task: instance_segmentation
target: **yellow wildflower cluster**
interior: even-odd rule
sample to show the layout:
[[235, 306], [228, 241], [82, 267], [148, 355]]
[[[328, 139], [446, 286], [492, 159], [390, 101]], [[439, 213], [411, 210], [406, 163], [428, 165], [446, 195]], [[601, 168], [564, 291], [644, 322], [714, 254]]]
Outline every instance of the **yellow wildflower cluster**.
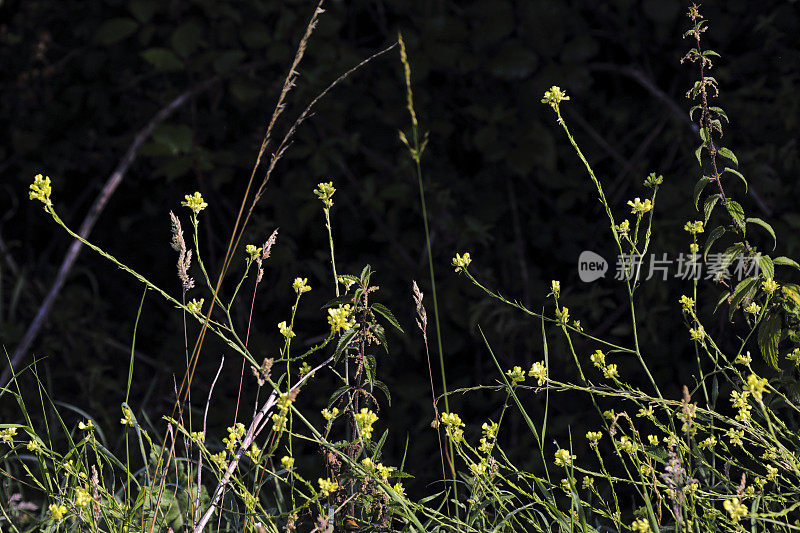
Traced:
[[713, 436], [710, 436], [699, 443], [699, 446], [702, 450], [702, 448], [706, 448], [710, 449], [714, 447], [717, 443], [717, 439]]
[[560, 283], [560, 281], [555, 280], [551, 280], [551, 292], [554, 297], [557, 298], [559, 297], [561, 288]]
[[13, 443], [13, 438], [17, 432], [17, 427], [10, 427], [5, 429], [0, 429], [0, 442], [10, 445], [14, 444]]
[[567, 324], [569, 321], [569, 310], [567, 307], [563, 307], [555, 310], [556, 317], [560, 323]]
[[288, 411], [295, 396], [288, 392], [280, 393], [276, 405], [278, 409], [278, 412], [271, 416], [273, 423], [273, 430], [276, 432], [280, 432], [286, 429]]
[[532, 368], [528, 371], [528, 375], [537, 379], [537, 385], [542, 386], [547, 379], [547, 368], [544, 361], [543, 361], [533, 363]]
[[483, 435], [480, 440], [479, 450], [484, 453], [489, 454], [492, 450], [496, 443], [496, 438], [499, 426], [496, 422], [491, 421], [488, 423], [482, 423], [482, 429]]
[[311, 287], [307, 285], [307, 278], [303, 278], [297, 277], [293, 282], [292, 286], [294, 290], [298, 295], [307, 292], [311, 290]]
[[321, 411], [322, 416], [328, 421], [332, 420], [338, 416], [339, 412], [338, 408], [335, 407], [330, 410], [326, 408]]
[[222, 439], [222, 442], [227, 446], [225, 447], [233, 453], [241, 443], [245, 433], [245, 426], [241, 423], [236, 423], [235, 425], [227, 428], [228, 436]]
[[52, 191], [51, 186], [51, 181], [49, 177], [43, 177], [40, 173], [34, 177], [34, 181], [30, 186], [29, 198], [32, 200], [39, 200], [47, 207], [51, 207], [52, 203], [50, 196]]
[[373, 424], [378, 420], [378, 416], [373, 412], [367, 408], [363, 408], [354, 416], [359, 432], [363, 439], [371, 439], [373, 430]]
[[750, 394], [759, 402], [763, 402], [763, 394], [770, 392], [765, 390], [768, 383], [767, 378], [761, 378], [755, 374], [750, 374], [747, 379], [747, 383], [743, 388], [743, 394]]
[[323, 204], [325, 209], [331, 208], [333, 204], [332, 197], [336, 191], [335, 187], [334, 187], [332, 182], [322, 182], [317, 185], [317, 189], [313, 191], [316, 196], [321, 200]]
[[261, 254], [262, 248], [256, 246], [251, 244], [245, 246], [245, 250], [248, 255], [248, 261], [250, 262], [255, 261], [257, 257]]
[[385, 482], [386, 482], [391, 475], [393, 467], [385, 467], [381, 462], [376, 463], [370, 458], [368, 457], [362, 460], [362, 465], [366, 472], [372, 476]]
[[590, 360], [597, 368], [601, 370], [605, 378], [610, 379], [614, 379], [619, 376], [617, 365], [613, 363], [609, 364], [606, 364], [606, 354], [599, 349], [590, 355]]
[[227, 459], [226, 451], [223, 450], [218, 453], [211, 456], [211, 461], [219, 468], [224, 470], [227, 466], [227, 462], [226, 457]]
[[704, 226], [702, 221], [696, 221], [692, 222], [687, 222], [684, 227], [684, 230], [694, 235], [704, 232]]
[[685, 295], [681, 295], [680, 302], [683, 307], [683, 310], [687, 312], [691, 312], [693, 310], [694, 306], [694, 300]]
[[441, 421], [446, 427], [446, 435], [454, 442], [460, 442], [463, 438], [463, 428], [465, 424], [461, 420], [459, 415], [454, 413], [442, 413], [441, 417]]
[[742, 447], [743, 443], [744, 431], [742, 430], [738, 430], [731, 428], [725, 433], [729, 438], [731, 445], [736, 445]]
[[82, 487], [75, 488], [75, 504], [79, 507], [84, 507], [89, 504], [92, 499], [89, 493], [86, 489]]
[[734, 499], [726, 500], [723, 504], [723, 506], [730, 516], [733, 521], [738, 522], [747, 515], [747, 507], [741, 503], [738, 498], [732, 498]]
[[767, 293], [771, 294], [777, 290], [780, 286], [773, 280], [774, 279], [770, 277], [762, 282], [762, 287]]
[[349, 288], [356, 282], [355, 279], [354, 280], [352, 276], [338, 276], [337, 279], [338, 283], [343, 285], [345, 288], [345, 292], [349, 291]]
[[283, 322], [278, 323], [278, 328], [282, 336], [287, 340], [295, 337], [295, 334], [290, 326], [287, 325], [286, 321], [281, 321]]
[[586, 435], [587, 440], [589, 440], [590, 444], [591, 447], [595, 447], [597, 446], [599, 441], [602, 437], [602, 433], [598, 431], [594, 432], [595, 431], [589, 431]]
[[617, 226], [616, 225], [616, 229], [620, 237], [626, 237], [630, 231], [630, 225], [629, 220], [625, 219]]
[[471, 258], [468, 252], [462, 255], [457, 252], [455, 256], [452, 260], [452, 264], [455, 268], [455, 272], [459, 272], [463, 269], [466, 269], [471, 262]]
[[187, 207], [196, 215], [201, 211], [209, 206], [204, 200], [200, 192], [195, 192], [194, 195], [185, 195], [185, 200], [181, 204], [182, 206]]
[[651, 533], [652, 531], [650, 525], [646, 519], [642, 518], [637, 518], [631, 525], [631, 530], [636, 533]]
[[129, 408], [123, 406], [122, 410], [123, 412], [123, 416], [120, 420], [121, 425], [134, 426], [133, 418], [133, 414]]
[[326, 497], [330, 495], [330, 494], [338, 489], [339, 485], [335, 482], [333, 482], [328, 479], [319, 478], [318, 482], [322, 495]]
[[550, 105], [558, 113], [560, 103], [563, 101], [567, 101], [571, 99], [560, 87], [556, 86], [551, 86], [551, 88], [545, 92], [542, 100], [541, 101], [542, 103]]
[[200, 314], [202, 311], [202, 307], [204, 303], [204, 299], [203, 298], [199, 299], [194, 299], [186, 305], [188, 311], [194, 314]]
[[756, 302], [751, 302], [748, 306], [744, 308], [744, 312], [756, 315], [761, 311], [761, 306], [755, 303]]
[[348, 331], [354, 329], [356, 326], [356, 322], [355, 318], [351, 317], [352, 309], [348, 303], [334, 308], [328, 309], [328, 322], [333, 333], [337, 333], [343, 330]]
[[631, 214], [641, 215], [648, 212], [652, 210], [653, 206], [650, 199], [646, 199], [643, 201], [639, 200], [641, 199], [637, 197], [633, 200], [626, 203], [631, 207]]
[[521, 382], [525, 381], [525, 373], [520, 366], [514, 366], [514, 368], [510, 370], [506, 371], [506, 375], [508, 376], [512, 383], [512, 385]]
[[626, 436], [622, 436], [618, 443], [619, 448], [623, 451], [631, 455], [635, 454], [637, 450], [637, 445], [635, 441]]
[[48, 508], [50, 513], [53, 520], [61, 520], [65, 516], [68, 511], [67, 507], [62, 504], [57, 504], [53, 503], [55, 504], [50, 504]]
[[558, 449], [555, 453], [555, 462], [556, 466], [563, 466], [565, 467], [571, 465], [572, 460], [576, 459], [576, 456], [569, 453], [569, 450], [563, 449]]
[[281, 463], [283, 467], [287, 470], [291, 470], [293, 468], [295, 460], [293, 457], [287, 456], [285, 456], [281, 458]]
[[[735, 359], [735, 363], [744, 365], [748, 365], [752, 362], [752, 358], [749, 351], [748, 351], [744, 354], [738, 354], [736, 358]], [[798, 350], [799, 355], [800, 354], [800, 350]]]
[[702, 325], [698, 324], [696, 328], [691, 328], [689, 333], [692, 340], [702, 342], [706, 335], [705, 331]]

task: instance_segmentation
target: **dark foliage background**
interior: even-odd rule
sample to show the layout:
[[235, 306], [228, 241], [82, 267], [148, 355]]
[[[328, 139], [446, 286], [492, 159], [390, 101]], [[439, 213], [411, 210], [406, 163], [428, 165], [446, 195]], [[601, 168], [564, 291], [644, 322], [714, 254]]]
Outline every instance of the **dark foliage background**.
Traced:
[[[593, 187], [540, 95], [555, 83], [571, 94], [564, 116], [602, 181], [619, 217], [628, 211], [625, 201], [644, 194], [642, 179], [653, 170], [665, 177], [658, 201], [653, 254], [687, 252], [690, 239], [681, 227], [693, 214], [690, 191], [700, 174], [693, 152], [699, 141], [688, 120], [685, 93], [696, 77], [695, 68], [678, 63], [691, 44], [679, 37], [688, 26], [685, 3], [675, 0], [614, 0], [606, 2], [528, 0], [330, 1], [311, 43], [285, 117], [292, 118], [336, 76], [404, 33], [411, 61], [417, 113], [431, 140], [423, 159], [449, 388], [494, 382], [496, 373], [475, 329], [480, 323], [506, 368], [542, 359], [541, 323], [484, 298], [455, 275], [448, 263], [456, 251], [470, 251], [478, 278], [539, 311], [553, 279], [562, 281], [564, 303], [589, 331], [627, 345], [631, 331], [623, 289], [611, 276], [589, 285], [578, 281], [576, 262], [580, 251], [591, 248], [613, 261], [614, 252]], [[202, 0], [7, 1], [0, 2], [0, 123], [0, 234], [2, 238], [0, 340], [11, 354], [41, 302], [70, 241], [27, 196], [27, 186], [37, 172], [52, 176], [56, 209], [74, 229], [137, 132], [173, 97], [218, 74], [224, 79], [193, 99], [153, 132], [89, 239], [178, 296], [180, 291], [169, 241], [169, 209], [187, 215], [179, 205], [184, 195], [199, 189], [211, 206], [201, 216], [203, 255], [216, 276], [262, 135], [313, 4], [305, 0], [226, 2]], [[394, 310], [407, 332], [393, 337], [379, 369], [393, 392], [391, 410], [384, 400], [381, 422], [392, 427], [391, 464], [398, 463], [409, 435], [408, 462], [423, 481], [437, 469], [425, 352], [414, 326], [411, 280], [419, 281], [432, 314], [422, 223], [413, 168], [396, 131], [409, 128], [400, 61], [395, 51], [379, 59], [333, 91], [301, 129], [270, 182], [247, 233], [247, 242], [261, 243], [276, 226], [281, 229], [256, 306], [250, 345], [260, 358], [278, 351], [277, 322], [288, 317], [294, 276], [307, 276], [314, 290], [304, 298], [296, 329], [300, 339], [315, 339], [327, 329], [320, 307], [331, 296], [323, 216], [312, 190], [317, 182], [333, 180], [337, 187], [333, 223], [340, 272], [358, 273], [369, 262], [382, 289], [377, 298]], [[800, 217], [796, 211], [800, 106], [800, 19], [796, 2], [732, 0], [703, 7], [712, 24], [705, 43], [723, 55], [714, 71], [723, 92], [719, 102], [733, 120], [725, 135], [751, 185], [748, 194], [739, 183], [727, 186], [751, 215], [771, 220], [779, 236], [779, 254], [798, 257]], [[108, 427], [118, 427], [135, 315], [143, 287], [97, 256], [84, 250], [33, 350], [39, 372], [54, 398], [83, 408]], [[182, 377], [184, 357], [181, 314], [149, 295], [137, 337], [137, 356], [131, 404], [156, 418], [171, 406], [174, 376]], [[689, 282], [650, 280], [638, 293], [643, 346], [665, 394], [676, 397], [696, 364], [676, 301]], [[241, 362], [229, 355], [215, 399], [211, 432], [220, 435], [231, 421]], [[565, 397], [552, 404], [551, 434], [580, 434], [587, 426], [583, 397]], [[454, 396], [452, 408], [478, 424], [497, 412], [497, 396]], [[204, 398], [223, 349], [209, 342], [195, 380], [194, 397]], [[554, 371], [569, 380], [571, 368], [556, 331], [547, 330]], [[525, 430], [520, 426], [507, 443], [524, 463], [533, 459]], [[320, 410], [333, 386], [322, 378], [301, 400]], [[626, 379], [639, 380], [635, 364], [622, 360], [619, 367]], [[244, 328], [249, 302], [245, 297], [234, 315]], [[714, 302], [719, 291], [709, 282], [702, 287], [708, 302]], [[15, 419], [15, 405], [0, 405], [3, 420]], [[713, 334], [730, 327], [721, 312]], [[255, 385], [246, 378], [246, 393], [251, 400]], [[581, 343], [579, 353], [589, 353], [597, 347]], [[188, 297], [210, 297], [196, 288]], [[231, 281], [244, 264], [234, 263]]]

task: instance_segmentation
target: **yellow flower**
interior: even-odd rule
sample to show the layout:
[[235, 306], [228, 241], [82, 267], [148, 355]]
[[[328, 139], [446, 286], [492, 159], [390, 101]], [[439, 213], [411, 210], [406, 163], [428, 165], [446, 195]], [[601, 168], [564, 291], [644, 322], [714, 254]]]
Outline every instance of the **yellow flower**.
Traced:
[[123, 418], [120, 419], [120, 423], [123, 425], [131, 426], [135, 425], [132, 419], [132, 413], [129, 408], [123, 407]]
[[333, 482], [328, 479], [319, 478], [318, 483], [320, 487], [321, 493], [326, 497], [330, 495], [330, 493], [338, 489], [338, 483]]
[[649, 435], [648, 436], [648, 440], [651, 445], [654, 446], [658, 445], [658, 437], [655, 435], [651, 435], [653, 434]]
[[[735, 363], [736, 363], [744, 365], [748, 365], [752, 362], [752, 358], [749, 351], [748, 351], [744, 354], [740, 354], [736, 356]], [[795, 349], [799, 352], [800, 352], [800, 350]]]
[[555, 313], [558, 320], [564, 324], [567, 324], [569, 321], [569, 310], [567, 307], [563, 307], [560, 309], [556, 309]]
[[779, 286], [771, 277], [763, 281], [762, 284], [763, 289], [770, 294], [771, 294], [780, 287]]
[[54, 504], [49, 504], [49, 510], [51, 515], [54, 520], [61, 520], [67, 512], [67, 508], [62, 504]]
[[295, 333], [292, 331], [291, 327], [287, 326], [286, 321], [283, 321], [278, 324], [279, 332], [287, 339], [295, 337]]
[[680, 299], [680, 303], [682, 304], [684, 310], [686, 311], [690, 311], [693, 309], [694, 305], [694, 300], [685, 295], [682, 295]]
[[334, 187], [332, 182], [321, 182], [313, 192], [323, 203], [325, 209], [329, 209], [333, 204], [332, 197], [336, 191], [335, 187]]
[[603, 373], [604, 377], [608, 379], [612, 379], [618, 377], [618, 372], [616, 364], [610, 364], [603, 368]]
[[349, 288], [356, 282], [353, 278], [352, 276], [338, 276], [337, 279], [338, 283], [342, 284], [345, 288], [345, 292], [349, 291]]
[[455, 268], [455, 272], [459, 272], [463, 269], [466, 269], [471, 262], [471, 258], [468, 252], [462, 255], [457, 252], [455, 256], [452, 260], [452, 264]]
[[262, 253], [262, 248], [256, 246], [251, 244], [247, 244], [245, 248], [246, 253], [249, 255], [249, 261], [253, 261]]
[[506, 371], [506, 375], [510, 378], [513, 385], [519, 382], [523, 382], [525, 379], [525, 374], [522, 370], [520, 366], [514, 366], [514, 368], [510, 370]]
[[698, 325], [697, 328], [690, 328], [690, 338], [695, 341], [701, 341], [705, 338], [706, 334], [702, 325]]
[[551, 280], [551, 291], [553, 295], [557, 298], [559, 297], [561, 287], [560, 286], [560, 281], [555, 280]]
[[5, 429], [0, 430], [0, 441], [9, 445], [13, 444], [13, 438], [17, 432], [17, 427], [10, 427]]
[[94, 425], [91, 420], [87, 420], [86, 422], [80, 421], [78, 425], [79, 429], [84, 430], [88, 430], [93, 429]]
[[619, 445], [620, 449], [632, 455], [636, 452], [637, 448], [636, 442], [632, 440], [627, 436], [623, 436], [620, 438]]
[[529, 376], [536, 378], [539, 386], [543, 385], [547, 379], [547, 369], [544, 361], [534, 362], [528, 373]]
[[329, 421], [333, 419], [337, 416], [339, 412], [338, 408], [335, 407], [331, 410], [326, 409], [328, 408], [323, 409], [321, 413], [324, 418]]
[[194, 299], [186, 305], [188, 311], [194, 314], [200, 314], [202, 311], [202, 307], [204, 302], [204, 298], [198, 299]]
[[756, 315], [761, 311], [761, 306], [760, 306], [754, 302], [751, 302], [746, 308], [745, 306], [744, 312]]
[[689, 246], [690, 251], [692, 255], [698, 254], [699, 250], [699, 245], [696, 243], [691, 243]]
[[50, 198], [51, 192], [51, 182], [49, 177], [43, 177], [40, 173], [34, 177], [34, 181], [30, 186], [29, 198], [32, 200], [39, 200], [48, 207], [52, 207], [52, 202]]
[[632, 201], [628, 201], [627, 204], [632, 208], [630, 213], [640, 215], [652, 210], [653, 207], [651, 202], [648, 198], [642, 201], [637, 197]]
[[194, 195], [185, 195], [185, 201], [182, 202], [181, 205], [187, 207], [193, 211], [195, 215], [207, 207], [209, 206], [204, 200], [200, 192], [195, 192]]
[[693, 222], [687, 222], [684, 227], [684, 230], [694, 235], [704, 232], [703, 221], [695, 221]]
[[452, 413], [441, 413], [441, 421], [446, 427], [446, 433], [448, 437], [455, 442], [460, 442], [463, 438], [463, 431], [461, 428], [465, 426], [458, 414]]
[[555, 452], [555, 464], [558, 466], [569, 466], [576, 457], [575, 455], [571, 455], [568, 450], [564, 449], [560, 449]]
[[630, 225], [629, 221], [626, 219], [616, 227], [617, 231], [621, 237], [626, 237], [630, 230]]
[[285, 469], [289, 470], [293, 467], [295, 460], [293, 457], [288, 456], [284, 456], [281, 460], [281, 463]]
[[605, 355], [602, 351], [598, 349], [598, 350], [591, 354], [590, 359], [593, 364], [599, 368], [602, 368], [605, 364]]
[[398, 496], [403, 497], [405, 497], [405, 490], [402, 484], [403, 483], [398, 482], [392, 487], [395, 492], [396, 492]]
[[638, 518], [631, 524], [631, 528], [633, 532], [640, 533], [651, 533], [652, 530], [647, 520], [643, 518]]
[[85, 507], [91, 501], [91, 497], [86, 489], [82, 488], [83, 487], [79, 487], [75, 489], [75, 504], [79, 507]]
[[359, 432], [364, 439], [370, 439], [373, 431], [373, 424], [378, 420], [378, 416], [373, 412], [367, 408], [363, 408], [354, 416]]
[[747, 507], [741, 503], [738, 498], [732, 498], [734, 499], [726, 500], [723, 504], [723, 506], [730, 515], [733, 521], [738, 522], [747, 515]]
[[765, 390], [768, 380], [765, 378], [760, 378], [755, 374], [751, 374], [747, 379], [747, 384], [743, 388], [744, 391], [752, 395], [758, 402], [762, 402], [762, 394], [770, 392]]
[[350, 304], [345, 304], [335, 308], [328, 309], [328, 322], [333, 332], [337, 333], [342, 330], [347, 331], [354, 329], [356, 325], [355, 319], [351, 317], [352, 310]]
[[595, 431], [589, 431], [586, 435], [587, 440], [591, 441], [590, 442], [590, 446], [595, 447], [596, 447], [599, 441], [602, 437], [602, 433], [598, 431], [594, 432]]
[[307, 278], [303, 278], [297, 277], [294, 281], [292, 286], [294, 290], [297, 294], [301, 294], [310, 291], [311, 287], [307, 285]]
[[571, 98], [559, 87], [554, 85], [548, 90], [544, 94], [543, 98], [541, 102], [549, 105], [558, 112], [559, 106], [562, 101], [567, 101]]

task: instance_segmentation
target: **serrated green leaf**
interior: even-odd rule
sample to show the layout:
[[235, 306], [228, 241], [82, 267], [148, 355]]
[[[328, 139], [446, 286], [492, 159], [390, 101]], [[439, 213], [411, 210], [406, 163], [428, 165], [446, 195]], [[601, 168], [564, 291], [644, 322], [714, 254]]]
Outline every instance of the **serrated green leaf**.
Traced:
[[738, 177], [743, 183], [745, 186], [745, 192], [749, 189], [747, 181], [745, 178], [741, 173], [736, 170], [729, 167], [725, 167], [723, 170], [723, 175], [726, 171], [727, 172], [731, 173]]
[[338, 358], [342, 351], [346, 349], [348, 344], [355, 334], [357, 330], [355, 329], [351, 329], [343, 334], [338, 343], [334, 355], [335, 358]]
[[699, 209], [698, 207], [698, 203], [700, 195], [704, 189], [707, 184], [711, 181], [709, 177], [705, 176], [700, 178], [696, 184], [694, 188], [693, 198], [694, 202], [695, 209]]
[[721, 57], [718, 53], [712, 50], [706, 50], [702, 52], [703, 57], [704, 56], [710, 56]]
[[720, 238], [726, 231], [724, 227], [718, 226], [713, 229], [709, 234], [706, 240], [704, 247], [704, 252], [703, 256], [704, 260], [706, 259], [709, 251], [714, 242]]
[[388, 387], [382, 382], [378, 380], [375, 380], [374, 383], [375, 388], [376, 388], [383, 392], [386, 396], [388, 405], [391, 406], [391, 395]]
[[351, 296], [344, 295], [344, 296], [337, 297], [332, 299], [322, 306], [321, 309], [324, 310], [330, 308], [337, 307], [345, 304], [352, 303], [353, 299]]
[[767, 363], [775, 369], [778, 370], [778, 345], [780, 340], [781, 330], [781, 318], [779, 314], [773, 313], [760, 323], [757, 336], [757, 340], [762, 356]]
[[776, 235], [771, 225], [759, 218], [755, 217], [746, 218], [746, 222], [758, 225], [765, 229], [769, 233], [773, 239], [773, 250], [775, 249], [777, 244]]
[[746, 249], [745, 244], [740, 242], [732, 245], [725, 250], [722, 255], [721, 259], [719, 263], [718, 268], [722, 270], [726, 270], [732, 264], [734, 260], [742, 255]]
[[724, 147], [722, 147], [718, 149], [719, 156], [720, 155], [730, 160], [738, 167], [738, 160], [734, 153], [729, 149]]
[[713, 106], [709, 108], [709, 109], [717, 114], [726, 120], [726, 122], [729, 122], [727, 115], [723, 109], [719, 107]]
[[370, 265], [366, 265], [363, 269], [360, 275], [360, 283], [365, 286], [367, 286], [368, 285], [372, 270]]
[[705, 144], [701, 144], [695, 151], [695, 155], [698, 162], [702, 167], [702, 150], [705, 146]]
[[196, 21], [193, 20], [180, 25], [173, 33], [170, 40], [172, 48], [178, 55], [184, 58], [188, 58], [199, 46], [203, 31], [201, 25]]
[[142, 58], [153, 66], [159, 71], [166, 72], [182, 70], [183, 68], [183, 64], [177, 56], [172, 51], [165, 48], [151, 48], [141, 53]]
[[724, 204], [727, 210], [736, 224], [744, 231], [745, 229], [745, 220], [744, 211], [741, 205], [737, 202], [732, 200], [728, 200]]
[[719, 309], [720, 305], [726, 301], [730, 296], [731, 292], [727, 290], [725, 290], [719, 297], [717, 301], [714, 310], [714, 314]]
[[779, 256], [773, 260], [774, 265], [779, 266], [790, 266], [800, 271], [800, 264], [794, 260], [784, 256]]
[[711, 214], [717, 202], [721, 197], [719, 194], [715, 194], [708, 197], [704, 202], [704, 209], [703, 207], [704, 215], [704, 225], [707, 224]]
[[108, 45], [114, 44], [128, 38], [136, 32], [139, 26], [137, 21], [128, 17], [121, 17], [108, 20], [101, 24], [94, 36], [94, 40], [99, 44]]
[[729, 320], [732, 320], [733, 314], [741, 302], [747, 298], [752, 298], [757, 289], [758, 277], [754, 276], [745, 279], [738, 283], [732, 294], [729, 311]]
[[764, 273], [767, 278], [774, 278], [774, 270], [775, 266], [773, 260], [769, 256], [765, 255], [761, 255], [759, 258], [759, 267], [760, 271]]
[[369, 306], [371, 310], [376, 312], [382, 316], [394, 327], [401, 333], [404, 333], [404, 331], [395, 317], [389, 309], [385, 306], [379, 303], [373, 303]]
[[385, 329], [377, 323], [372, 326], [372, 331], [375, 336], [380, 344], [388, 355], [389, 352], [388, 342], [385, 336]]

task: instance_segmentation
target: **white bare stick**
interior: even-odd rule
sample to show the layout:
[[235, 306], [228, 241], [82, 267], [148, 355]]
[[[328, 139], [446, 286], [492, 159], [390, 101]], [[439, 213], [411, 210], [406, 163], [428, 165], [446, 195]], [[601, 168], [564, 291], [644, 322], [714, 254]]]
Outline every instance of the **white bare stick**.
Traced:
[[[213, 77], [184, 92], [163, 108], [139, 131], [123, 157], [107, 180], [80, 226], [79, 234], [84, 240], [88, 237], [101, 213], [123, 179], [134, 160], [142, 143], [148, 138], [156, 126], [166, 119], [193, 96], [205, 90], [218, 81], [220, 77]], [[56, 298], [63, 286], [69, 273], [77, 258], [83, 245], [80, 240], [75, 239], [65, 255], [51, 288], [26, 332], [13, 354], [8, 367], [4, 369], [0, 375], [0, 388], [9, 382], [13, 367], [17, 366], [24, 360], [31, 345], [49, 316]]]
[[[237, 450], [214, 491], [210, 504], [203, 516], [193, 529], [193, 533], [200, 533], [211, 518], [217, 507], [225, 488], [233, 473], [236, 469], [242, 455], [249, 447], [257, 436], [267, 425], [265, 419], [277, 402], [278, 390], [273, 390], [268, 399], [254, 417], [242, 441], [241, 445]], [[333, 355], [302, 377], [289, 391], [295, 391], [310, 377], [317, 371], [327, 365], [334, 359]]]

